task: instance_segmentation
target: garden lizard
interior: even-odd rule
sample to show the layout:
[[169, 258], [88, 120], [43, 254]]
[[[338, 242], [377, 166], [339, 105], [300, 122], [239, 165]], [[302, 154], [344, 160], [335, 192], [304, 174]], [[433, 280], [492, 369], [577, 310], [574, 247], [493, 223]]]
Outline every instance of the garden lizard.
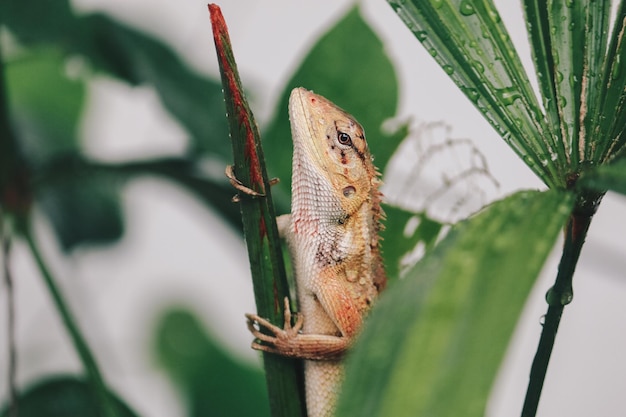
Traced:
[[342, 356], [351, 345], [367, 312], [386, 282], [379, 246], [379, 234], [383, 215], [381, 210], [380, 175], [373, 164], [361, 125], [350, 115], [326, 99], [303, 88], [295, 88], [290, 95], [289, 110], [293, 141], [292, 204], [291, 214], [281, 216], [277, 219], [280, 233], [287, 240], [295, 272], [299, 310], [296, 323], [292, 326], [288, 300], [285, 300], [285, 321], [283, 329], [256, 315], [247, 314], [249, 329], [256, 338], [252, 348], [305, 360], [305, 386], [308, 417], [328, 417], [333, 414], [337, 391], [343, 375]]

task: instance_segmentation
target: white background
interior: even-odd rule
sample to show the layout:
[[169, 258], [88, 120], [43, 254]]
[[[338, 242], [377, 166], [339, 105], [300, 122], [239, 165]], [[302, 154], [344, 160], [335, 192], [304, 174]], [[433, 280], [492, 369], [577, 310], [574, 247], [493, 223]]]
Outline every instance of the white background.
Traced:
[[[248, 348], [251, 338], [246, 332], [242, 313], [255, 311], [244, 245], [221, 220], [190, 195], [166, 183], [150, 180], [130, 182], [122, 197], [128, 226], [121, 244], [105, 249], [83, 249], [68, 258], [62, 256], [45, 220], [39, 215], [38, 235], [66, 295], [102, 365], [106, 380], [143, 416], [154, 417], [184, 415], [184, 408], [170, 383], [155, 366], [149, 348], [157, 314], [170, 304], [191, 305], [226, 346], [245, 360], [255, 363], [257, 356]], [[611, 416], [624, 414], [626, 385], [626, 301], [626, 219], [626, 198], [608, 193], [595, 218], [576, 273], [574, 302], [566, 308], [551, 362], [538, 415], [542, 416]], [[468, 101], [461, 95], [383, 0], [363, 1], [363, 14], [384, 42], [400, 76], [400, 119], [411, 117], [417, 122], [445, 121], [453, 127], [452, 136], [474, 139], [487, 158], [491, 172], [501, 184], [501, 196], [518, 189], [540, 189], [542, 185], [504, 144]], [[260, 123], [267, 122], [284, 83], [312, 43], [350, 7], [351, 1], [229, 1], [220, 4], [230, 29], [233, 46], [244, 84], [252, 93], [254, 111]], [[90, 85], [90, 104], [82, 131], [86, 151], [95, 158], [112, 161], [145, 156], [183, 154], [187, 138], [185, 131], [171, 120], [149, 88], [131, 88], [106, 78]], [[26, 248], [17, 243], [14, 259], [18, 322], [19, 385], [56, 372], [80, 372], [80, 366]], [[105, 11], [167, 42], [197, 71], [219, 79], [206, 3], [201, 1], [133, 0], [74, 0], [79, 13]], [[526, 307], [490, 401], [490, 416], [514, 416], [520, 413], [529, 369], [540, 332], [540, 318], [545, 312], [544, 294], [554, 277], [558, 260], [558, 246], [548, 261]], [[527, 67], [532, 70], [519, 2], [501, 0], [496, 2]], [[0, 334], [6, 335], [6, 291], [1, 291]], [[7, 367], [6, 343], [0, 343], [0, 376]], [[6, 399], [6, 378], [0, 379], [0, 395]]]

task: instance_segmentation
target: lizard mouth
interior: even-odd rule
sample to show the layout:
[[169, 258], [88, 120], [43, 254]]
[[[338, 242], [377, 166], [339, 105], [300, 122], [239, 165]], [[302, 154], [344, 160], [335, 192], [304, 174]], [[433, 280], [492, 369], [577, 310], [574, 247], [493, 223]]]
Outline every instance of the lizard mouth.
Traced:
[[315, 161], [314, 165], [324, 170], [325, 164], [325, 158], [323, 150], [321, 148], [325, 143], [320, 136], [324, 134], [320, 129], [328, 122], [323, 114], [325, 106], [329, 105], [325, 99], [304, 88], [300, 87], [292, 90], [289, 101], [289, 113], [292, 129], [292, 136], [294, 144], [294, 150], [303, 152]]

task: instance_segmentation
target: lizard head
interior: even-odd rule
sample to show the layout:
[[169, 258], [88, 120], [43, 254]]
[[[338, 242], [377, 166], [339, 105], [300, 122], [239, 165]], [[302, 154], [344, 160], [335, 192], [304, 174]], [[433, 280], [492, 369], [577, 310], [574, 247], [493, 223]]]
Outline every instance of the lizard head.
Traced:
[[338, 199], [343, 210], [348, 215], [354, 213], [372, 194], [373, 189], [377, 189], [379, 181], [366, 141], [363, 128], [352, 116], [325, 98], [303, 88], [296, 88], [291, 92], [289, 108], [294, 146], [294, 171], [297, 162], [314, 171], [317, 177], [322, 177]]

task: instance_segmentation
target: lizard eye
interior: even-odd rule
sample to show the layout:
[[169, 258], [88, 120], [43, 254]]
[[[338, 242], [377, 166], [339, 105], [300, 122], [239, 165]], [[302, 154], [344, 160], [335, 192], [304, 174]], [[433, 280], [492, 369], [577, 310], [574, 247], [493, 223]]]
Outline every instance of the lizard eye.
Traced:
[[348, 146], [352, 144], [351, 136], [346, 133], [342, 132], [338, 132], [337, 138], [339, 143], [343, 145], [347, 145]]

